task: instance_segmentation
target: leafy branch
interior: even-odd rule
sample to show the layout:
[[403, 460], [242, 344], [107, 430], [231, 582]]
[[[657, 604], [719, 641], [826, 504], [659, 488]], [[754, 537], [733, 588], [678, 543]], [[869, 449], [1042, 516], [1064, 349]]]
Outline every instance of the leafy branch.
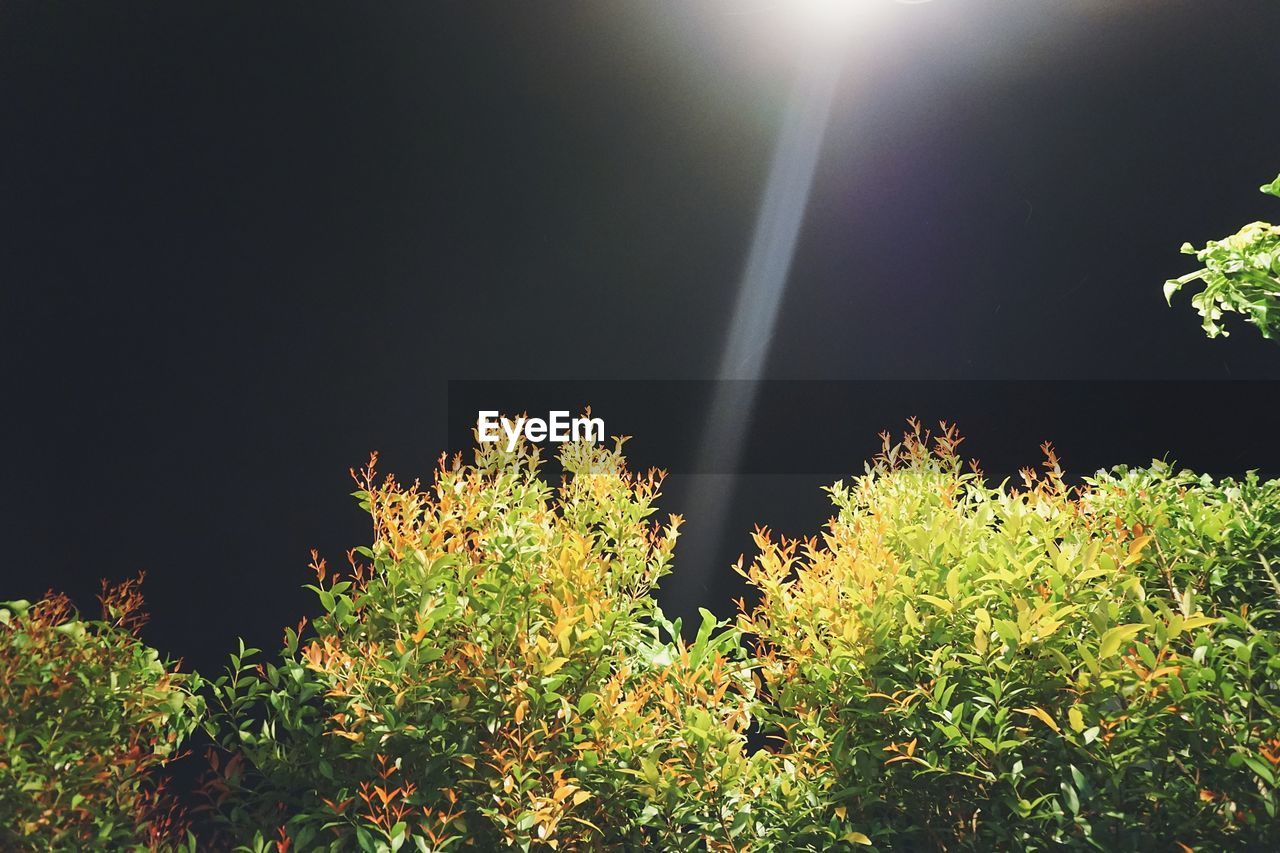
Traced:
[[[1227, 311], [1242, 314], [1259, 329], [1265, 339], [1280, 340], [1280, 227], [1266, 222], [1253, 222], [1232, 236], [1209, 242], [1199, 250], [1189, 243], [1183, 244], [1182, 253], [1196, 256], [1203, 268], [1178, 278], [1169, 280], [1164, 285], [1165, 300], [1171, 304], [1172, 296], [1189, 283], [1202, 280], [1206, 287], [1190, 299], [1202, 319], [1202, 325], [1209, 339], [1230, 334], [1219, 322]], [[1274, 181], [1261, 187], [1263, 192], [1280, 198], [1280, 175]]]

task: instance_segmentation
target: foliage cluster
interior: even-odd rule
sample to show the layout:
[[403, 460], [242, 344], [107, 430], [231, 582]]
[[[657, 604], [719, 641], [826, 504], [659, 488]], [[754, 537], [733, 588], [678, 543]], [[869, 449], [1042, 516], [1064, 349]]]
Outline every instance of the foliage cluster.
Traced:
[[961, 464], [953, 431], [931, 439], [917, 428], [899, 445], [889, 445], [863, 477], [830, 489], [837, 513], [822, 539], [798, 543], [757, 534], [761, 554], [743, 572], [760, 594], [760, 605], [740, 619], [740, 629], [757, 637], [771, 721], [791, 739], [819, 744], [835, 780], [833, 806], [885, 848], [900, 849], [1227, 849], [1275, 842], [1280, 768], [1280, 635], [1276, 623], [1280, 591], [1269, 567], [1280, 559], [1280, 482], [1215, 482], [1157, 464], [1147, 470], [1102, 472], [1077, 491], [1067, 488], [1049, 447], [1045, 473], [1025, 472], [1023, 489], [992, 487]]
[[[1258, 328], [1264, 338], [1273, 339], [1280, 337], [1280, 227], [1266, 222], [1252, 222], [1232, 236], [1213, 241], [1198, 249], [1188, 242], [1182, 246], [1183, 253], [1194, 255], [1203, 266], [1199, 270], [1165, 282], [1164, 291], [1167, 302], [1185, 285], [1201, 280], [1206, 287], [1192, 297], [1191, 302], [1201, 317], [1204, 330], [1210, 338], [1230, 335], [1220, 322], [1225, 312], [1239, 313]], [[1259, 189], [1263, 192], [1280, 198], [1280, 176]]]
[[185, 816], [156, 773], [176, 752], [198, 724], [203, 702], [192, 693], [197, 684], [141, 642], [136, 633], [143, 620], [137, 579], [103, 590], [101, 620], [81, 620], [64, 595], [52, 594], [33, 605], [26, 601], [0, 602], [0, 849], [147, 849], [184, 843]]
[[664, 619], [650, 593], [669, 568], [680, 521], [651, 522], [659, 477], [628, 473], [620, 452], [579, 443], [561, 454], [566, 478], [554, 489], [540, 475], [538, 453], [524, 446], [510, 454], [486, 444], [472, 465], [443, 460], [433, 488], [405, 487], [363, 472], [357, 497], [374, 519], [374, 544], [352, 555], [352, 572], [337, 576], [317, 561], [315, 592], [323, 610], [307, 641], [287, 630], [281, 663], [255, 664], [256, 650], [240, 649], [227, 675], [213, 684], [215, 712], [209, 726], [230, 759], [222, 768], [219, 794], [230, 835], [249, 849], [442, 850], [466, 844], [477, 849], [776, 849], [829, 841], [832, 829], [821, 822], [823, 801], [810, 782], [805, 753], [778, 755], [746, 749], [753, 687], [740, 638], [707, 614], [692, 644]]
[[1114, 468], [1069, 488], [1049, 447], [1043, 471], [1025, 471], [1020, 486], [992, 485], [962, 462], [953, 430], [931, 436], [916, 426], [852, 480], [829, 488], [836, 512], [822, 536], [797, 543], [757, 530], [755, 558], [739, 564], [756, 598], [728, 625], [706, 612], [690, 640], [660, 612], [652, 592], [671, 567], [681, 519], [654, 520], [661, 476], [628, 472], [619, 446], [566, 445], [559, 484], [548, 483], [536, 448], [483, 445], [472, 464], [445, 458], [427, 488], [361, 472], [355, 496], [373, 520], [374, 536], [340, 573], [313, 561], [319, 616], [286, 632], [278, 656], [239, 646], [225, 675], [210, 683], [179, 674], [137, 639], [137, 584], [106, 591], [102, 621], [81, 622], [63, 597], [1, 605], [1, 847], [191, 849], [180, 814], [154, 776], [198, 723], [214, 741], [208, 790], [212, 822], [201, 849], [420, 851], [463, 849], [583, 850], [1076, 849], [1266, 849], [1276, 836], [1280, 775], [1280, 481], [1208, 479], [1158, 463], [1143, 469]]

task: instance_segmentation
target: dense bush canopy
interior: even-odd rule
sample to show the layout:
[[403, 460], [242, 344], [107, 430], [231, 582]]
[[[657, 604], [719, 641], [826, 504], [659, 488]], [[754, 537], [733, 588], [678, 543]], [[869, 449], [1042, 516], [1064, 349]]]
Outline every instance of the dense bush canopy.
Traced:
[[1213, 481], [1156, 464], [1148, 470], [1101, 473], [1075, 492], [1066, 486], [1050, 450], [1045, 474], [1026, 473], [1022, 490], [991, 486], [963, 466], [951, 431], [931, 442], [918, 429], [885, 451], [863, 477], [830, 488], [837, 513], [822, 539], [795, 544], [757, 535], [761, 554], [744, 571], [761, 600], [740, 626], [758, 638], [761, 671], [773, 702], [768, 715], [792, 740], [818, 744], [839, 784], [834, 804], [879, 844], [892, 849], [1175, 849], [1265, 848], [1276, 841], [1280, 744], [1280, 634], [1275, 630], [1280, 589], [1269, 566], [1280, 560], [1280, 483]]
[[157, 773], [197, 725], [202, 702], [190, 692], [195, 685], [135, 636], [142, 619], [136, 580], [103, 590], [101, 620], [81, 620], [65, 596], [53, 594], [33, 605], [23, 600], [0, 604], [0, 849], [143, 849], [185, 843], [183, 811], [165, 791]]
[[680, 519], [654, 520], [661, 476], [628, 472], [620, 448], [566, 445], [559, 484], [548, 483], [536, 448], [483, 446], [471, 464], [444, 458], [430, 487], [359, 473], [356, 498], [373, 520], [372, 544], [354, 550], [342, 573], [314, 560], [316, 619], [285, 631], [279, 655], [239, 647], [225, 675], [210, 683], [179, 674], [139, 641], [135, 583], [106, 592], [102, 621], [81, 622], [63, 597], [1, 605], [0, 847], [192, 849], [182, 815], [154, 776], [200, 719], [213, 742], [201, 850], [815, 850], [1275, 849], [1280, 777], [1280, 482], [1201, 477], [1157, 461], [1145, 469], [1115, 468], [1069, 486], [1050, 447], [1042, 471], [1024, 471], [1019, 485], [993, 484], [962, 462], [954, 430], [931, 436], [916, 425], [853, 479], [830, 487], [835, 513], [819, 538], [791, 542], [757, 530], [758, 553], [737, 565], [754, 593], [731, 625], [706, 612], [688, 639], [660, 613], [652, 591], [673, 566]]
[[509, 455], [487, 445], [473, 465], [445, 462], [430, 490], [363, 475], [357, 497], [374, 519], [374, 543], [357, 551], [353, 573], [338, 577], [317, 561], [315, 592], [323, 608], [307, 641], [287, 630], [281, 663], [253, 664], [253, 649], [235, 655], [230, 673], [215, 685], [217, 710], [210, 727], [225, 749], [222, 802], [232, 836], [252, 846], [383, 850], [516, 847], [520, 848], [737, 849], [799, 845], [803, 834], [828, 841], [828, 827], [810, 825], [822, 802], [810, 788], [803, 756], [749, 755], [746, 742], [753, 688], [742, 646], [735, 631], [718, 631], [710, 613], [688, 646], [662, 616], [650, 594], [671, 563], [679, 521], [651, 522], [659, 479], [627, 473], [618, 451], [570, 445], [561, 458], [567, 478], [555, 489], [540, 477], [537, 453], [524, 446]]

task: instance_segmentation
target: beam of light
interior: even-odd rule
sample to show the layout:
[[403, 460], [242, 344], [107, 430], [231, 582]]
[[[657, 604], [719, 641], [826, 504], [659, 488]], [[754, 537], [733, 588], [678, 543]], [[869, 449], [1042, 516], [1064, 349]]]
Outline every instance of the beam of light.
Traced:
[[735, 485], [735, 471], [740, 462], [755, 403], [757, 382], [762, 376], [804, 216], [842, 63], [840, 50], [817, 50], [802, 60], [786, 110], [719, 367], [718, 378], [699, 446], [698, 469], [690, 484], [689, 506], [694, 509], [698, 535], [690, 540], [680, 558], [681, 570], [672, 575], [674, 600], [686, 604], [704, 599], [708, 581], [719, 567], [714, 565]]
[[698, 447], [697, 470], [689, 478], [690, 534], [677, 558], [680, 566], [663, 590], [680, 609], [691, 611], [693, 604], [706, 602], [709, 580], [723, 568], [715, 564], [726, 529], [726, 522], [739, 479], [737, 474], [756, 405], [756, 399], [803, 220], [844, 57], [853, 41], [870, 31], [893, 6], [920, 6], [933, 0], [767, 0], [740, 10], [767, 17], [770, 30], [784, 30], [785, 39], [805, 50], [788, 102], [721, 359], [715, 389]]
[[719, 371], [720, 379], [758, 379], [762, 372], [808, 200], [841, 63], [835, 52], [820, 52], [802, 66], [791, 96], [763, 199]]

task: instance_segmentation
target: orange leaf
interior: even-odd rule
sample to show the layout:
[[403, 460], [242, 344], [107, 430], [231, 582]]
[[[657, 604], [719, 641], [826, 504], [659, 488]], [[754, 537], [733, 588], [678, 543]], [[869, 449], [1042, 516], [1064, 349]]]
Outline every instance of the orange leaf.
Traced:
[[1035, 717], [1043, 722], [1056, 732], [1060, 733], [1060, 728], [1058, 724], [1049, 714], [1039, 707], [1014, 709], [1018, 712]]

